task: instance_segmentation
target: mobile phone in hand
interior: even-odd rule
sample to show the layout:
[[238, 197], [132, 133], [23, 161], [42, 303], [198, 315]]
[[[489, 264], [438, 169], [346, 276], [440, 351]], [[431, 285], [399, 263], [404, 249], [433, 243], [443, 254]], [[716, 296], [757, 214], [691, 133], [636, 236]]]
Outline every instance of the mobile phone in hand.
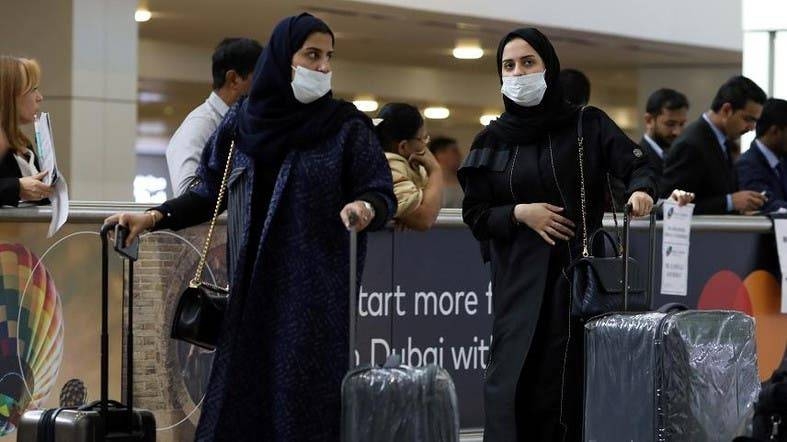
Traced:
[[129, 232], [128, 228], [119, 224], [115, 226], [115, 242], [114, 247], [115, 251], [128, 259], [135, 262], [138, 258], [139, 242], [139, 237], [135, 238], [132, 244], [126, 247], [126, 239], [128, 238]]

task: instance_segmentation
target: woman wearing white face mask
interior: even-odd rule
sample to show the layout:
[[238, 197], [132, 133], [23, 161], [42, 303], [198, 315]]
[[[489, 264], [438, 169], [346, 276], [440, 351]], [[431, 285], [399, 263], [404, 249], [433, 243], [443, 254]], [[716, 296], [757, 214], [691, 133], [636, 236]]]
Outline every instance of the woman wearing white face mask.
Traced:
[[[323, 21], [304, 13], [279, 22], [257, 64], [249, 97], [230, 109], [204, 151], [196, 182], [186, 194], [142, 214], [119, 214], [107, 219], [129, 226], [132, 238], [145, 229], [178, 229], [203, 222], [211, 217], [233, 139], [227, 198], [230, 296], [196, 435], [198, 441], [338, 441], [341, 409], [340, 385], [349, 363], [343, 356], [348, 349], [349, 236], [347, 232], [348, 217], [353, 212], [359, 217], [355, 227], [360, 231], [382, 228], [396, 210], [390, 171], [370, 120], [350, 103], [333, 99], [330, 92], [331, 58], [334, 48], [333, 33]], [[361, 270], [365, 252], [365, 234], [359, 234], [358, 263]]]
[[[478, 135], [459, 173], [464, 192], [463, 217], [477, 238], [487, 246], [485, 257], [491, 261], [494, 316], [492, 350], [485, 380], [485, 440], [491, 442], [536, 441], [580, 441], [581, 435], [583, 337], [581, 323], [570, 318], [569, 283], [564, 271], [581, 250], [580, 180], [577, 135], [578, 110], [565, 103], [558, 82], [559, 60], [549, 40], [537, 30], [531, 28], [513, 31], [501, 41], [497, 54], [497, 65], [506, 112]], [[585, 183], [587, 190], [587, 229], [592, 232], [602, 224], [606, 172], [627, 182], [634, 215], [646, 215], [652, 207], [655, 183], [644, 152], [635, 144], [600, 109], [586, 108], [583, 117]]]

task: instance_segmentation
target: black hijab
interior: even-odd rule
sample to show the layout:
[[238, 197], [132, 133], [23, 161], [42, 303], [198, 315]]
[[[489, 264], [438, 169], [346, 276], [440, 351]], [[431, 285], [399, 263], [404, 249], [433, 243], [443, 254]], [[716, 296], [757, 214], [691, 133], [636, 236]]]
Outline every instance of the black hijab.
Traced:
[[325, 22], [307, 13], [283, 19], [274, 29], [268, 43], [257, 62], [249, 96], [242, 105], [238, 123], [239, 136], [238, 149], [251, 157], [274, 164], [281, 161], [289, 150], [319, 147], [320, 143], [336, 133], [348, 119], [355, 117], [368, 121], [371, 128], [371, 121], [351, 103], [334, 99], [331, 92], [310, 104], [303, 104], [296, 100], [291, 86], [292, 76], [292, 58], [312, 33], [319, 32], [328, 33], [334, 41], [334, 35]]
[[529, 144], [541, 138], [549, 129], [561, 126], [572, 118], [577, 109], [564, 101], [563, 93], [558, 80], [560, 69], [560, 61], [549, 39], [536, 28], [522, 28], [511, 32], [500, 41], [497, 52], [497, 72], [502, 86], [502, 58], [504, 47], [511, 41], [518, 38], [523, 39], [535, 49], [542, 59], [546, 67], [545, 78], [547, 89], [540, 104], [530, 107], [524, 107], [517, 104], [507, 97], [503, 96], [505, 111], [500, 117], [489, 124], [488, 130], [502, 140], [514, 144]]

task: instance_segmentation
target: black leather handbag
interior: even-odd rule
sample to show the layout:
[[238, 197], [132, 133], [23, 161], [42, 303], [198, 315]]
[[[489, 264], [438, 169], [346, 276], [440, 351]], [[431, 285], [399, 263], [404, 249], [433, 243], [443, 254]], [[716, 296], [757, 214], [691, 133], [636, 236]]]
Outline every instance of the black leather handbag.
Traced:
[[234, 140], [230, 146], [229, 152], [214, 212], [197, 269], [194, 277], [181, 295], [175, 311], [171, 328], [171, 338], [189, 343], [210, 350], [215, 350], [229, 299], [229, 287], [221, 287], [202, 281], [202, 274], [204, 270], [217, 218], [220, 212], [220, 208], [226, 189], [234, 148]]
[[[642, 272], [638, 261], [628, 255], [628, 244], [622, 246], [614, 240], [609, 232], [599, 229], [590, 238], [591, 249], [596, 249], [597, 240], [600, 236], [607, 240], [614, 252], [608, 256], [603, 253], [592, 255], [585, 249], [582, 257], [575, 261], [569, 269], [571, 276], [571, 304], [572, 316], [585, 320], [600, 315], [612, 312], [639, 311], [648, 311], [650, 307], [649, 291], [646, 287], [645, 276]], [[624, 224], [625, 236], [628, 237], [629, 217], [627, 207]]]
[[[624, 209], [624, 239], [621, 243], [619, 234], [617, 242], [610, 233], [602, 229], [597, 229], [589, 238], [587, 232], [587, 215], [583, 135], [582, 134], [582, 111], [580, 111], [578, 126], [578, 149], [580, 176], [581, 219], [582, 225], [582, 256], [571, 264], [567, 270], [571, 283], [571, 316], [584, 320], [600, 315], [612, 312], [637, 311], [646, 311], [650, 309], [650, 295], [652, 291], [655, 232], [655, 209], [651, 212], [649, 272], [647, 281], [638, 261], [629, 256], [630, 204]], [[597, 250], [596, 240], [600, 237], [606, 239], [614, 252], [610, 254], [603, 253], [591, 254]], [[616, 232], [618, 228], [617, 216], [613, 205], [613, 216]]]

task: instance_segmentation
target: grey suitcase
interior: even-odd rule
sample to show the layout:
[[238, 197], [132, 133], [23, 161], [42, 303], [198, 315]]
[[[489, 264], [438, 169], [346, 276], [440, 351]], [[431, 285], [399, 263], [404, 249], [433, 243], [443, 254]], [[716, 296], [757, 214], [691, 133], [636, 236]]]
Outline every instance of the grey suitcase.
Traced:
[[102, 313], [101, 336], [101, 400], [92, 403], [80, 408], [61, 408], [29, 411], [23, 414], [20, 420], [17, 437], [17, 442], [96, 442], [101, 441], [124, 442], [154, 442], [156, 437], [156, 427], [154, 415], [150, 411], [132, 408], [133, 396], [132, 356], [133, 352], [133, 333], [131, 325], [133, 321], [133, 262], [136, 258], [129, 257], [128, 316], [129, 330], [127, 334], [127, 396], [128, 406], [108, 399], [108, 246], [107, 235], [114, 225], [104, 225], [101, 229], [102, 253]]
[[613, 314], [592, 320], [585, 327], [586, 363], [585, 368], [584, 439], [589, 442], [646, 441], [670, 442], [731, 441], [745, 425], [759, 390], [759, 383], [754, 332], [754, 319], [742, 313], [731, 311], [685, 311], [674, 313]]
[[342, 425], [341, 430], [343, 442], [459, 442], [459, 415], [454, 384], [448, 372], [436, 365], [416, 368], [400, 365], [398, 358], [390, 358], [384, 367], [366, 367], [354, 368], [357, 318], [357, 272], [356, 268], [357, 246], [357, 233], [351, 228], [350, 237], [350, 292], [349, 315], [350, 323], [349, 370], [342, 384]]
[[126, 406], [110, 401], [104, 420], [99, 410], [100, 404], [94, 403], [82, 409], [69, 409], [65, 408], [28, 411], [21, 418], [17, 442], [80, 442], [93, 441], [134, 442], [138, 441], [149, 442], [155, 442], [155, 418], [150, 411], [133, 409], [133, 430], [129, 431], [128, 410]]

